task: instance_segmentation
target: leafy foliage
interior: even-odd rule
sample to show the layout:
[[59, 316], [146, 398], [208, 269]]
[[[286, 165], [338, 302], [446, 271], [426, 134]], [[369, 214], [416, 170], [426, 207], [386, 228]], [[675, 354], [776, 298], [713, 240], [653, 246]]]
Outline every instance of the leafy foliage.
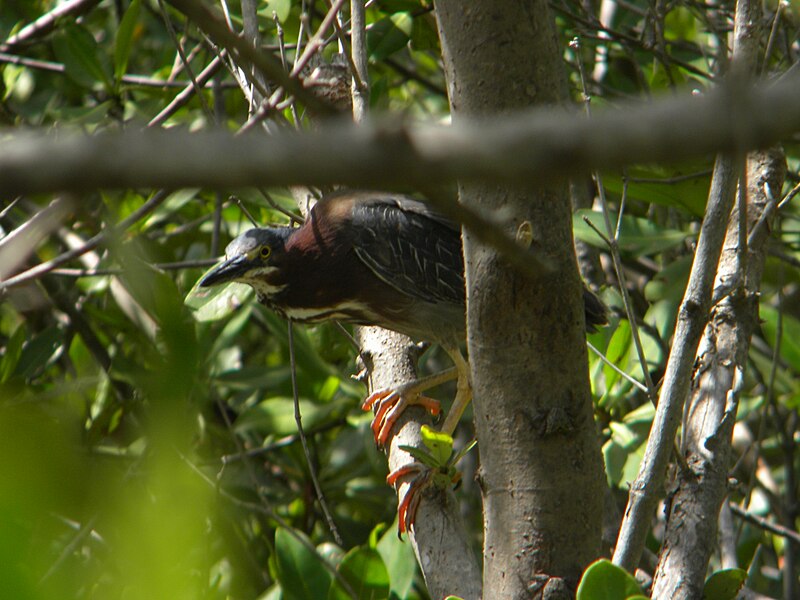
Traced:
[[[26, 224], [53, 199], [45, 197], [1, 198], [0, 278], [52, 259], [104, 232], [102, 242], [43, 276], [0, 293], [0, 521], [0, 589], [13, 598], [426, 598], [410, 547], [394, 536], [395, 497], [384, 481], [387, 465], [371, 441], [367, 416], [357, 409], [364, 387], [350, 378], [356, 369], [356, 350], [333, 324], [293, 330], [301, 418], [313, 454], [310, 466], [301, 449], [295, 418], [287, 326], [280, 318], [254, 303], [248, 290], [231, 288], [200, 298], [193, 285], [230, 239], [248, 227], [242, 206], [260, 223], [283, 221], [297, 206], [287, 190], [234, 190], [237, 202], [200, 188], [170, 192], [151, 212], [122, 231], [114, 227], [153, 197], [153, 190], [98, 191], [73, 200], [71, 217], [37, 237], [11, 243], [9, 233]], [[93, 132], [131, 127], [238, 128], [248, 121], [248, 101], [233, 74], [224, 68], [198, 93], [190, 83], [217, 55], [217, 47], [167, 4], [151, 1], [84, 3], [82, 14], [61, 15], [53, 26], [31, 31], [27, 26], [60, 5], [52, 0], [0, 3], [0, 38], [10, 40], [0, 56], [2, 125]], [[708, 190], [713, 157], [689, 164], [632, 165], [626, 172], [601, 174], [613, 226], [621, 212], [618, 242], [645, 358], [640, 362], [619, 292], [609, 285], [603, 299], [614, 308], [612, 324], [589, 338], [615, 367], [592, 357], [591, 372], [609, 485], [621, 499], [637, 470], [654, 412], [647, 395], [634, 383], [661, 380]], [[797, 531], [798, 410], [800, 406], [800, 247], [798, 202], [787, 200], [778, 211], [759, 301], [761, 321], [751, 351], [734, 440], [736, 486], [730, 498], [748, 511]], [[588, 92], [597, 106], [685, 89], [704, 94], [714, 81], [717, 53], [732, 22], [731, 5], [671, 4], [658, 30], [645, 0], [620, 3], [606, 27], [579, 2], [553, 2], [574, 97], [581, 98], [580, 66], [590, 73]], [[385, 0], [368, 7], [371, 108], [421, 118], [444, 119], [448, 109], [432, 5], [424, 0]], [[297, 43], [316, 31], [329, 7], [326, 2], [259, 1], [258, 22], [265, 50], [292, 63]], [[787, 543], [779, 534], [743, 520], [734, 532], [737, 558], [751, 589], [778, 596]], [[797, 13], [781, 5], [773, 42], [762, 62], [762, 71], [783, 70], [797, 53]], [[617, 582], [628, 596], [640, 592], [631, 578], [603, 560], [588, 570], [578, 597], [602, 598], [591, 590]], [[605, 218], [597, 209], [583, 209], [576, 217], [576, 237], [607, 254]], [[281, 98], [269, 115], [273, 122], [307, 127], [314, 117]], [[481, 523], [478, 494], [467, 475], [461, 497], [478, 545]], [[715, 599], [742, 582], [742, 571], [722, 571], [708, 580]], [[319, 480], [341, 541], [327, 527], [311, 478], [312, 469]], [[336, 63], [337, 38], [329, 29], [318, 61]], [[798, 146], [789, 143], [790, 186], [798, 181]], [[447, 363], [435, 348], [424, 356], [424, 367], [432, 371]], [[239, 30], [243, 15], [231, 12], [231, 22]], [[186, 87], [186, 100], [171, 104]]]

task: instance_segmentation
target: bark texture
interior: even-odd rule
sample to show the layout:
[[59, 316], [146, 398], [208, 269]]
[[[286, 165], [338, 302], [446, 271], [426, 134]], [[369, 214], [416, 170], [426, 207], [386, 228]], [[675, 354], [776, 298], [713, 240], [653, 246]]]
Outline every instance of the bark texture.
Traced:
[[[464, 233], [468, 300], [468, 340], [474, 390], [474, 409], [481, 459], [480, 479], [484, 504], [484, 598], [558, 598], [571, 596], [582, 569], [599, 552], [604, 475], [593, 419], [587, 366], [581, 286], [573, 248], [570, 204], [565, 186], [536, 189], [513, 188], [481, 183], [461, 183], [460, 201], [490, 216], [501, 217], [509, 235], [530, 228], [530, 254], [546, 258], [554, 268], [535, 280], [517, 274], [491, 249]], [[453, 117], [486, 117], [535, 105], [561, 103], [567, 98], [567, 88], [553, 22], [545, 1], [438, 0], [436, 6]]]
[[[715, 284], [715, 298], [720, 299], [714, 306], [698, 350], [689, 401], [685, 406], [681, 449], [689, 469], [679, 473], [675, 491], [671, 498], [667, 529], [653, 586], [652, 598], [701, 598], [709, 557], [716, 546], [717, 516], [726, 493], [732, 433], [738, 406], [739, 389], [743, 381], [750, 339], [758, 318], [758, 294], [764, 265], [771, 215], [783, 184], [786, 168], [782, 150], [773, 150], [750, 154], [747, 164], [747, 184], [746, 211], [734, 210], [731, 215]], [[745, 230], [748, 238], [740, 236], [740, 215], [746, 216]]]

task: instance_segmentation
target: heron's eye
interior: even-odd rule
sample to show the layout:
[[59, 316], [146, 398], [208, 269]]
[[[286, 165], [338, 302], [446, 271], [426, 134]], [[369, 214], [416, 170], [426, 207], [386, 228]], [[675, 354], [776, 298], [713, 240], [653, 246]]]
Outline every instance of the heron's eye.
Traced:
[[259, 252], [260, 256], [262, 259], [266, 259], [270, 257], [271, 253], [271, 247], [267, 245], [265, 245], [260, 248]]

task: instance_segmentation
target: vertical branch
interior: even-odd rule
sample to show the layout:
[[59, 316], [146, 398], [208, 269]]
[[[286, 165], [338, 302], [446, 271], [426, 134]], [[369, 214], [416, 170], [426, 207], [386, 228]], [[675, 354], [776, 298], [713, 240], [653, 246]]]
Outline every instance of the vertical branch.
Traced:
[[630, 571], [634, 570], [638, 564], [656, 505], [663, 492], [664, 477], [690, 383], [695, 354], [706, 323], [711, 302], [713, 282], [735, 193], [736, 170], [734, 158], [720, 155], [716, 162], [707, 206], [688, 284], [679, 311], [675, 334], [653, 423], [644, 456], [636, 479], [631, 487], [629, 498], [613, 559], [614, 563]]
[[[662, 492], [669, 455], [679, 424], [684, 402], [688, 394], [696, 355], [711, 304], [712, 287], [735, 194], [738, 168], [731, 157], [719, 156], [715, 165], [708, 204], [688, 285], [680, 310], [674, 341], [666, 369], [665, 377], [647, 447], [638, 475], [632, 487], [614, 558], [615, 563], [632, 571], [637, 565], [656, 504]], [[748, 0], [739, 0], [736, 13], [732, 75], [741, 77], [751, 74], [756, 63], [758, 43], [756, 6]], [[728, 374], [725, 397], [722, 401], [735, 416], [741, 372]], [[662, 563], [656, 576], [656, 585], [660, 586], [668, 569], [662, 564], [670, 561], [670, 550], [666, 542], [661, 559]], [[733, 260], [725, 276], [736, 281], [736, 266], [745, 261]], [[732, 247], [738, 247], [739, 232], [734, 229], [730, 243]], [[715, 340], [705, 339], [701, 354], [716, 344]], [[702, 515], [713, 528], [716, 522], [716, 510], [714, 516]], [[685, 564], [697, 566], [697, 555]], [[684, 572], [676, 567], [670, 570], [682, 576]], [[680, 473], [683, 482], [692, 474]], [[715, 314], [724, 308], [715, 307]], [[674, 527], [680, 526], [677, 518]], [[716, 505], [718, 511], [720, 498]]]
[[[258, 49], [260, 45], [260, 33], [258, 28], [256, 0], [241, 0], [241, 4], [243, 27], [244, 38], [249, 45], [255, 49]], [[263, 101], [264, 97], [257, 86], [253, 85], [249, 96], [250, 104], [250, 114], [252, 115], [256, 111]], [[268, 90], [267, 82], [262, 73], [253, 65], [247, 68], [251, 69], [250, 75], [249, 79], [260, 84], [261, 89]]]
[[355, 70], [352, 79], [351, 89], [354, 121], [359, 123], [365, 119], [369, 104], [369, 82], [367, 52], [366, 23], [365, 9], [363, 0], [351, 0], [351, 40], [352, 64]]
[[[453, 491], [447, 490], [439, 494], [423, 493], [413, 526], [408, 534], [431, 597], [438, 598], [453, 595], [469, 600], [476, 600], [481, 597], [481, 572], [475, 557]], [[371, 390], [395, 386], [416, 379], [416, 361], [420, 351], [409, 337], [375, 327], [357, 327], [356, 337], [369, 374]], [[351, 68], [355, 69], [351, 86], [353, 117], [356, 122], [362, 122], [366, 118], [369, 105], [369, 87], [364, 0], [351, 0]], [[423, 409], [412, 407], [402, 413], [390, 441], [387, 451], [390, 472], [411, 464], [416, 460], [399, 446], [425, 448], [420, 431], [421, 424], [431, 425], [431, 418]], [[397, 489], [398, 507], [409, 491], [411, 476], [401, 478]]]
[[696, 358], [695, 374], [684, 418], [682, 448], [688, 467], [679, 472], [675, 491], [670, 500], [666, 534], [653, 587], [653, 597], [692, 598], [701, 596], [709, 558], [716, 545], [717, 516], [726, 494], [731, 450], [731, 440], [748, 353], [750, 338], [757, 322], [759, 289], [766, 253], [767, 236], [760, 236], [752, 246], [747, 244], [746, 232], [751, 231], [769, 210], [771, 190], [780, 190], [785, 173], [785, 163], [782, 151], [774, 149], [751, 154], [748, 159], [747, 178], [739, 184], [744, 199], [743, 210], [732, 212], [715, 286], [715, 296], [723, 295], [714, 307]]

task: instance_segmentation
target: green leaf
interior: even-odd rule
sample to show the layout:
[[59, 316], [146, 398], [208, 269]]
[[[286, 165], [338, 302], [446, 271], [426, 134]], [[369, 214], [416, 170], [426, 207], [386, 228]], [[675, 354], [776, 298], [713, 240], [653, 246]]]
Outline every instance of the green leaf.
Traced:
[[[711, 165], [709, 161], [696, 161], [679, 167], [655, 165], [628, 167], [627, 172], [628, 184], [625, 190], [627, 199], [684, 210], [695, 216], [701, 217], [705, 211], [711, 175]], [[603, 173], [603, 185], [607, 191], [619, 197], [623, 192], [624, 184], [623, 179], [618, 173]]]
[[473, 439], [465, 446], [455, 454], [451, 461], [452, 465], [457, 465], [460, 460], [470, 451], [477, 445], [477, 439]]
[[275, 533], [275, 558], [276, 576], [281, 585], [284, 599], [289, 600], [318, 600], [325, 597], [330, 586], [332, 576], [322, 563], [319, 556], [306, 545], [301, 542], [298, 537], [310, 542], [305, 534], [296, 530], [292, 533], [280, 526]]
[[114, 72], [116, 80], [119, 81], [126, 72], [140, 11], [141, 5], [141, 0], [132, 0], [121, 21], [116, 35], [114, 51]]
[[[253, 429], [276, 435], [289, 435], [297, 432], [297, 426], [295, 418], [293, 397], [272, 397], [249, 408], [240, 414], [236, 421], [236, 430], [240, 432]], [[304, 430], [315, 428], [345, 412], [347, 408], [340, 403], [318, 404], [301, 398], [299, 404]]]
[[373, 61], [381, 61], [406, 46], [411, 36], [413, 24], [413, 16], [407, 12], [397, 12], [388, 17], [382, 19], [369, 29], [367, 36], [369, 59]]
[[[623, 215], [618, 242], [621, 252], [637, 255], [651, 255], [659, 253], [683, 243], [688, 235], [682, 231], [669, 229], [658, 226], [650, 220], [627, 215]], [[604, 240], [585, 222], [584, 217], [588, 220], [607, 237], [610, 237], [606, 229], [604, 217], [601, 212], [581, 209], [574, 214], [573, 221], [574, 234], [576, 238], [601, 249], [609, 248]], [[616, 224], [617, 216], [611, 213], [612, 226]]]
[[68, 76], [78, 84], [89, 89], [94, 88], [96, 84], [101, 83], [107, 90], [111, 90], [111, 80], [105, 58], [91, 33], [80, 25], [69, 24], [59, 28], [53, 38], [53, 49], [58, 60], [64, 64]]
[[800, 373], [800, 320], [786, 313], [779, 315], [778, 309], [763, 303], [760, 307], [760, 317], [763, 321], [762, 328], [769, 344], [774, 348], [777, 338], [777, 334], [780, 316], [782, 329], [780, 355], [782, 360], [786, 361], [796, 373]]
[[264, 14], [271, 19], [273, 12], [281, 23], [285, 23], [289, 17], [291, 9], [291, 0], [266, 0], [266, 7], [259, 10], [260, 14]]
[[377, 549], [381, 556], [388, 571], [392, 597], [397, 598], [408, 598], [418, 571], [418, 565], [411, 544], [402, 541], [397, 535], [397, 526], [388, 529], [378, 542]]
[[[618, 325], [612, 336], [605, 353], [607, 360], [625, 372], [630, 362], [630, 358], [633, 352], [632, 332], [630, 327], [630, 323], [626, 320], [621, 320]], [[606, 384], [606, 395], [601, 399], [599, 404], [604, 407], [615, 399], [611, 394], [615, 385], [620, 381], [624, 385], [632, 385], [625, 381], [619, 373], [606, 364], [603, 367], [604, 377]]]
[[14, 374], [26, 379], [33, 377], [42, 371], [59, 356], [63, 348], [63, 332], [59, 326], [51, 326], [38, 333], [24, 344]]
[[397, 446], [402, 450], [407, 452], [417, 461], [433, 469], [437, 469], [443, 466], [432, 454], [423, 449], [408, 445]]
[[411, 46], [414, 51], [424, 51], [426, 50], [439, 52], [439, 38], [435, 18], [429, 13], [417, 17], [413, 19], [413, 23], [411, 37]]
[[440, 467], [447, 464], [452, 454], [453, 448], [453, 437], [446, 433], [437, 431], [426, 425], [422, 425], [421, 430], [422, 439], [426, 447], [430, 450], [433, 457]]
[[681, 6], [675, 6], [669, 11], [664, 19], [664, 35], [665, 39], [670, 41], [675, 40], [694, 41], [697, 37], [698, 23], [692, 12], [689, 8]]
[[0, 383], [5, 383], [14, 372], [22, 353], [23, 345], [26, 339], [27, 331], [24, 322], [20, 322], [17, 326], [5, 345], [4, 351], [0, 363]]
[[[234, 282], [227, 285], [208, 287], [199, 287], [200, 277], [187, 295], [184, 302], [190, 308], [195, 319], [199, 322], [217, 321], [228, 316], [248, 301], [253, 294], [252, 287]], [[210, 272], [210, 268], [206, 273]]]
[[605, 559], [600, 559], [589, 566], [583, 575], [576, 594], [576, 600], [625, 600], [637, 595], [641, 595], [642, 591], [636, 579], [628, 572]]
[[[339, 566], [338, 571], [351, 587], [355, 594], [355, 598], [359, 600], [381, 600], [389, 597], [390, 589], [389, 575], [380, 553], [376, 550], [367, 546], [355, 547], [346, 554]], [[348, 600], [352, 597], [337, 579], [333, 579], [328, 595], [328, 600]]]
[[25, 67], [9, 64], [5, 64], [2, 70], [2, 79], [5, 90], [2, 100], [7, 100], [11, 97], [15, 102], [24, 103], [29, 99], [35, 90], [35, 79], [29, 69]]
[[705, 600], [734, 600], [744, 585], [747, 578], [747, 571], [737, 568], [715, 571], [705, 582], [702, 598]]

